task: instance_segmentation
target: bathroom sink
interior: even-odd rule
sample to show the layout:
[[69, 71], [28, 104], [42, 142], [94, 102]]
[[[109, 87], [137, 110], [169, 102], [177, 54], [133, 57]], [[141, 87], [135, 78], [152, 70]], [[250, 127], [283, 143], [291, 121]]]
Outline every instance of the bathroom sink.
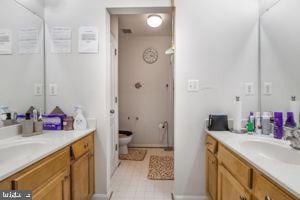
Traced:
[[47, 147], [49, 144], [45, 141], [20, 141], [18, 142], [11, 143], [7, 144], [4, 144], [0, 145], [0, 165], [10, 164], [14, 162], [16, 162], [20, 160], [26, 160], [26, 159], [34, 154], [42, 152], [42, 151], [47, 149]]
[[263, 157], [267, 159], [275, 160], [280, 161], [287, 164], [300, 165], [300, 151], [297, 151], [286, 145], [268, 141], [256, 140], [252, 140], [254, 141], [244, 141], [240, 143], [241, 146], [254, 153], [258, 154]]

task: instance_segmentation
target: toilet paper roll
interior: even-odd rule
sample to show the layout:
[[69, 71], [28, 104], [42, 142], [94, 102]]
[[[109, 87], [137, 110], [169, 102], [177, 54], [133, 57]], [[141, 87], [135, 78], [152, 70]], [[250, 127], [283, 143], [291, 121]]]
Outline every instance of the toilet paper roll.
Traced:
[[290, 101], [290, 112], [293, 112], [295, 121], [298, 127], [299, 127], [299, 122], [300, 106], [299, 101]]
[[234, 104], [234, 117], [233, 115], [234, 123], [234, 130], [239, 131], [241, 130], [242, 118], [242, 102], [240, 101], [235, 101]]

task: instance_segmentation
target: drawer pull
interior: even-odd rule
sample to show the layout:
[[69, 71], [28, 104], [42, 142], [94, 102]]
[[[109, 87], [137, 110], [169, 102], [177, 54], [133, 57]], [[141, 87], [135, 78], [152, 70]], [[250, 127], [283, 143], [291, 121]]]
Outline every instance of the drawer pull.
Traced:
[[240, 196], [240, 200], [247, 200], [247, 198], [243, 196]]
[[271, 200], [273, 199], [269, 196], [265, 196], [265, 200]]

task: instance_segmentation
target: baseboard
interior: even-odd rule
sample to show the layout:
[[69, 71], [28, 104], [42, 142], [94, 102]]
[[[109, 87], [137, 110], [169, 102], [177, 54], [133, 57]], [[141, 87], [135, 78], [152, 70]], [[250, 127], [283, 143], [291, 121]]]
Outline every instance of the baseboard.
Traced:
[[138, 148], [163, 148], [167, 147], [167, 145], [161, 144], [130, 144], [129, 147]]
[[177, 200], [208, 200], [207, 196], [193, 196], [179, 195], [174, 195], [174, 199]]
[[105, 194], [94, 194], [92, 198], [92, 200], [108, 200], [108, 196]]

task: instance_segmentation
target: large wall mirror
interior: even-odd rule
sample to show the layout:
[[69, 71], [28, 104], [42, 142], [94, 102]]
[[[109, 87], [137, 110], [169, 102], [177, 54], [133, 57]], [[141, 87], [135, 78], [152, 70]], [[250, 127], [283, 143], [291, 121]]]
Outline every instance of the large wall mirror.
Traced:
[[287, 112], [291, 111], [296, 108], [291, 105], [291, 97], [294, 96], [299, 100], [300, 96], [300, 27], [299, 19], [300, 15], [300, 0], [265, 0], [261, 6], [260, 19], [260, 30], [261, 70], [261, 111], [283, 112], [285, 117]]
[[0, 115], [1, 113], [0, 127], [12, 125], [10, 121], [9, 123], [4, 123], [8, 117], [13, 119], [16, 117], [16, 113], [20, 115], [26, 113], [31, 106], [35, 107], [36, 109], [43, 110], [45, 101], [44, 96], [44, 22], [42, 16], [42, 8], [41, 1], [33, 0], [1, 0], [0, 3]]

